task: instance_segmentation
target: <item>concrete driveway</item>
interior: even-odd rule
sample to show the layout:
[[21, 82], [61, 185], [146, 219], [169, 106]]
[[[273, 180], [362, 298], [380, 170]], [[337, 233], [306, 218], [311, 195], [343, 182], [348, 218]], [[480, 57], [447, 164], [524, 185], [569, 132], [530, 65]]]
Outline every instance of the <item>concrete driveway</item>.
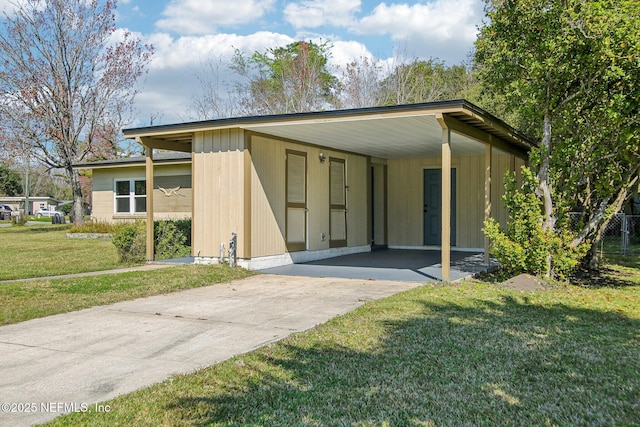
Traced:
[[337, 315], [343, 314], [369, 301], [419, 286], [418, 282], [399, 282], [259, 275], [238, 281], [88, 309], [0, 327], [0, 426], [17, 426], [45, 422], [65, 412], [70, 412], [161, 381], [176, 373], [188, 373], [283, 338], [294, 332], [306, 330]]

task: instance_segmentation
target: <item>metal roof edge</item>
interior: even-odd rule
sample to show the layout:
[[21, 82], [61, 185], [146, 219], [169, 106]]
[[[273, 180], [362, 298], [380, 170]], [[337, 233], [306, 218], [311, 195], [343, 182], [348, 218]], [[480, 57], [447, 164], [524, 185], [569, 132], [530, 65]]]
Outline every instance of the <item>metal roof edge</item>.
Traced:
[[133, 138], [158, 134], [191, 132], [222, 127], [240, 127], [273, 122], [283, 122], [310, 119], [334, 119], [353, 116], [354, 117], [373, 114], [395, 113], [417, 111], [427, 111], [431, 110], [435, 113], [439, 110], [458, 110], [471, 116], [475, 115], [480, 117], [488, 124], [502, 128], [496, 130], [501, 131], [515, 140], [519, 140], [521, 144], [530, 148], [537, 146], [536, 142], [532, 139], [497, 117], [478, 106], [464, 99], [456, 99], [453, 100], [420, 103], [358, 108], [353, 109], [330, 110], [294, 113], [236, 117], [143, 127], [123, 129], [123, 133], [126, 138]]
[[234, 125], [235, 123], [239, 126], [243, 125], [256, 124], [273, 121], [282, 121], [302, 119], [321, 118], [332, 118], [390, 112], [413, 111], [442, 108], [446, 107], [450, 108], [457, 107], [462, 108], [466, 101], [462, 100], [449, 100], [424, 103], [369, 107], [351, 109], [329, 110], [293, 113], [236, 117], [162, 125], [134, 128], [123, 129], [124, 137], [131, 138], [149, 132], [161, 132], [165, 131], [178, 132], [191, 131], [209, 127]]

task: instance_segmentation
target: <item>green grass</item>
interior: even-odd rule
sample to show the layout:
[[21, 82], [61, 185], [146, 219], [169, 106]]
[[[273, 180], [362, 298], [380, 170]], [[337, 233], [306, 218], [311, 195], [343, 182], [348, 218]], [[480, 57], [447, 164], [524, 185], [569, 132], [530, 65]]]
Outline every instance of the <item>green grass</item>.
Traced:
[[55, 426], [166, 425], [220, 426], [341, 425], [417, 426], [422, 425], [640, 425], [640, 271], [630, 266], [610, 266], [605, 287], [585, 279], [577, 285], [557, 286], [545, 291], [523, 292], [507, 290], [499, 284], [468, 281], [455, 285], [423, 287], [382, 300], [366, 303], [362, 308], [303, 333], [189, 375], [177, 375], [163, 383], [108, 401], [111, 413], [75, 413], [52, 421]]
[[90, 307], [155, 295], [242, 278], [252, 274], [239, 268], [233, 269], [223, 266], [185, 265], [160, 270], [132, 272], [126, 273], [45, 281], [34, 280], [30, 281], [0, 284], [0, 326], [55, 314], [63, 313]]
[[117, 253], [116, 249], [109, 239], [66, 239], [68, 226], [48, 225], [50, 226], [17, 226], [6, 228], [0, 228], [0, 242], [2, 242], [2, 251], [0, 255], [0, 280], [39, 277], [103, 270], [115, 268], [119, 266]]

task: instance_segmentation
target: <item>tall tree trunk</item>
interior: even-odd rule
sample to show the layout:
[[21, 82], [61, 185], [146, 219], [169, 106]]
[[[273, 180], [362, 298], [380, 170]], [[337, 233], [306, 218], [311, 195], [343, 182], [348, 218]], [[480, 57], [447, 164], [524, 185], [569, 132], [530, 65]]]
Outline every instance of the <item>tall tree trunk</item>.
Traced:
[[[544, 116], [544, 122], [542, 146], [540, 154], [541, 158], [541, 162], [537, 176], [539, 183], [536, 193], [543, 200], [544, 208], [544, 215], [543, 230], [552, 232], [555, 228], [556, 218], [553, 211], [553, 202], [550, 183], [550, 157], [552, 149], [552, 133], [551, 116], [550, 111], [546, 108]], [[552, 257], [550, 252], [547, 257], [545, 278], [550, 278], [552, 275]]]
[[73, 221], [74, 225], [79, 226], [84, 224], [84, 205], [82, 191], [80, 183], [79, 173], [70, 167], [66, 170], [71, 179], [71, 183], [73, 198], [73, 206], [72, 210], [73, 214]]

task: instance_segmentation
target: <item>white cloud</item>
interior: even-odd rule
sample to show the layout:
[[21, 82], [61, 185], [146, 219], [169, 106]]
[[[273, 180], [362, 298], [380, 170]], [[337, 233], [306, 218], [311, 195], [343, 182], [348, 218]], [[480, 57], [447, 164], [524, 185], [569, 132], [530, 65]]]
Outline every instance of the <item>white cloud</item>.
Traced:
[[227, 59], [231, 58], [236, 49], [249, 53], [256, 51], [262, 51], [270, 47], [284, 46], [294, 41], [291, 37], [281, 34], [263, 31], [245, 36], [233, 34], [219, 34], [196, 37], [197, 36], [186, 36], [175, 39], [170, 35], [165, 33], [154, 33], [145, 40], [153, 45], [156, 52], [151, 64], [151, 69], [185, 69], [201, 62], [211, 57]]
[[437, 0], [427, 4], [418, 4], [410, 6], [406, 4], [400, 4], [388, 6], [383, 2], [375, 8], [372, 14], [362, 19], [354, 29], [365, 34], [384, 34], [389, 33], [395, 39], [402, 39], [420, 33], [425, 33], [425, 37], [434, 37], [439, 40], [445, 40], [453, 38], [468, 40], [474, 40], [477, 32], [476, 26], [483, 15], [478, 15], [478, 1], [472, 0]]
[[221, 26], [231, 26], [244, 24], [261, 17], [273, 6], [275, 0], [209, 0], [205, 1], [199, 0], [172, 0], [162, 13], [164, 18], [155, 23], [159, 29], [175, 32], [181, 34], [207, 34], [215, 32]]
[[477, 26], [481, 24], [483, 16], [483, 2], [478, 0], [436, 0], [421, 4], [379, 4], [370, 15], [364, 17], [350, 29], [355, 33], [370, 35], [384, 35], [389, 34], [394, 41], [403, 43], [416, 52], [409, 52], [424, 57], [434, 56], [445, 60], [452, 59], [457, 61], [468, 52], [461, 51], [470, 48], [477, 35]]
[[[135, 100], [138, 120], [134, 126], [144, 126], [149, 124], [149, 117], [161, 113], [155, 124], [182, 122], [191, 119], [187, 115], [194, 94], [198, 91], [199, 85], [195, 75], [200, 71], [202, 64], [210, 59], [216, 62], [229, 63], [236, 49], [249, 54], [258, 51], [263, 51], [268, 48], [282, 46], [292, 43], [294, 39], [286, 35], [264, 31], [244, 36], [233, 34], [220, 34], [204, 36], [187, 36], [175, 38], [165, 33], [155, 33], [145, 38], [143, 42], [153, 44], [155, 53], [141, 89]], [[231, 82], [234, 74], [223, 66], [220, 70], [223, 75], [219, 78], [223, 82]]]
[[[27, 6], [27, 0], [0, 0], [0, 16], [6, 13], [8, 15], [12, 15], [22, 6]], [[37, 9], [42, 10], [46, 5], [43, 0], [38, 1]]]
[[374, 59], [374, 57], [364, 44], [354, 41], [337, 41], [330, 43], [332, 44], [331, 53], [331, 57], [329, 62], [332, 68], [337, 69], [344, 68], [346, 65], [354, 60], [359, 60], [362, 58], [366, 58], [370, 60]]
[[352, 23], [354, 14], [360, 10], [361, 0], [309, 0], [299, 3], [288, 3], [283, 12], [286, 21], [296, 28], [314, 28], [326, 25], [342, 26], [346, 26]]

